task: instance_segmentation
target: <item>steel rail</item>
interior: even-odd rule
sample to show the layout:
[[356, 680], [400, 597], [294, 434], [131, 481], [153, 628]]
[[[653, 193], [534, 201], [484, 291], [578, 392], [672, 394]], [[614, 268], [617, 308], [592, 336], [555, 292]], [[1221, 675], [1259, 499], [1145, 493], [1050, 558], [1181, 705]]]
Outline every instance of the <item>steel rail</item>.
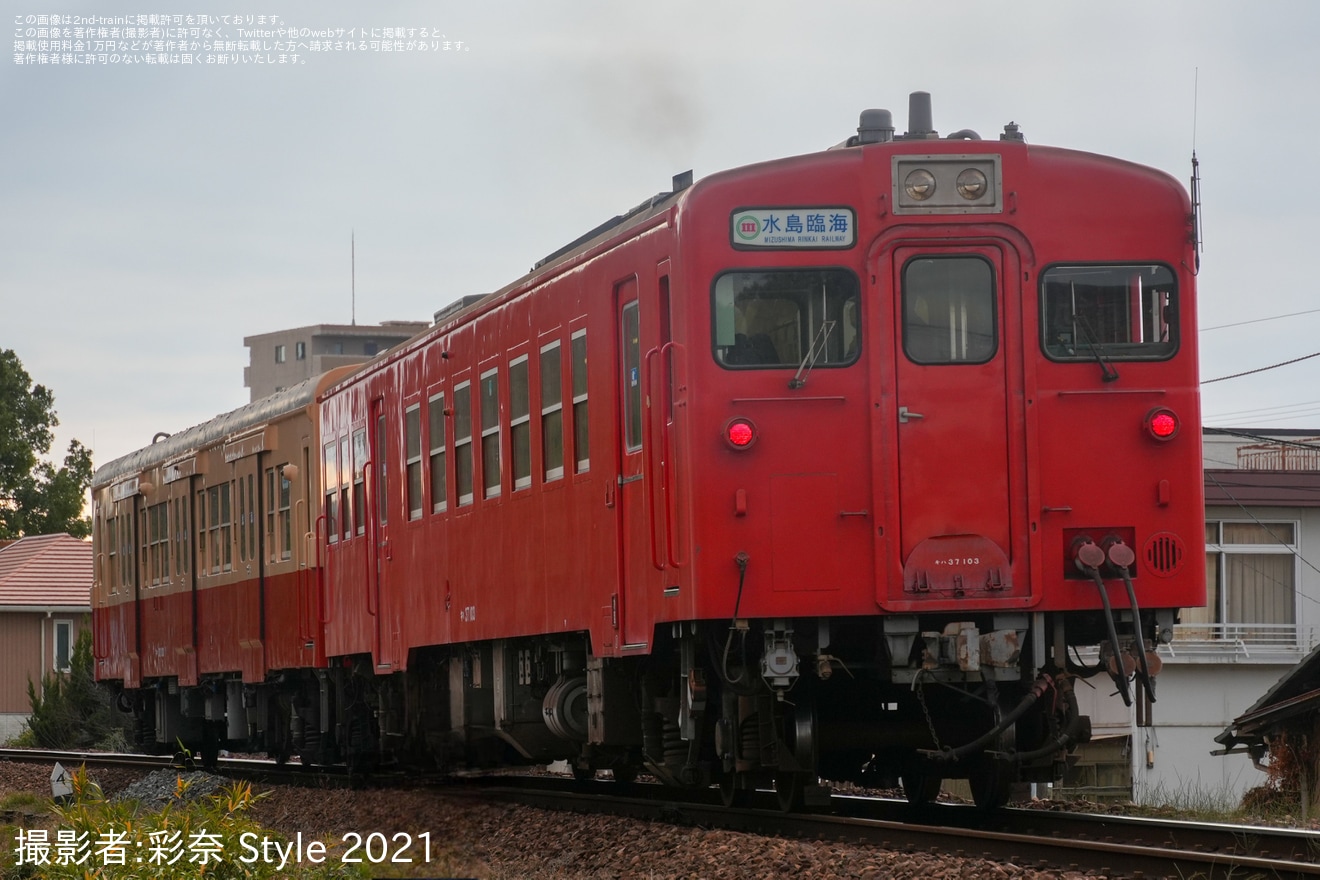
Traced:
[[480, 790], [501, 798], [549, 809], [608, 812], [648, 820], [717, 827], [756, 833], [842, 841], [904, 851], [917, 851], [1009, 862], [1028, 867], [1051, 866], [1060, 870], [1094, 869], [1131, 876], [1238, 880], [1251, 876], [1281, 880], [1320, 877], [1320, 833], [1288, 829], [1009, 809], [988, 814], [973, 807], [941, 805], [917, 811], [900, 802], [836, 796], [830, 802], [838, 814], [785, 814], [773, 809], [773, 794], [758, 793], [750, 809], [728, 809], [717, 803], [711, 792], [695, 800], [679, 800], [671, 788], [634, 784], [626, 787], [626, 795], [613, 783], [576, 784], [566, 780], [501, 778], [484, 780]]

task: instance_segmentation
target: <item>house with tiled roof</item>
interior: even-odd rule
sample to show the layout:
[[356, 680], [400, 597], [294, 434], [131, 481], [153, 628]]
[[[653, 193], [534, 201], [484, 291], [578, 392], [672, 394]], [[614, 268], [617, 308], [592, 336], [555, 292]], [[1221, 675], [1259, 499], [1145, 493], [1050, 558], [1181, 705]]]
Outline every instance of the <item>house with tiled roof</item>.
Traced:
[[92, 544], [65, 534], [24, 537], [0, 548], [0, 743], [20, 733], [30, 712], [27, 688], [29, 680], [39, 687], [43, 675], [53, 670], [67, 670], [78, 633], [89, 625], [93, 562]]

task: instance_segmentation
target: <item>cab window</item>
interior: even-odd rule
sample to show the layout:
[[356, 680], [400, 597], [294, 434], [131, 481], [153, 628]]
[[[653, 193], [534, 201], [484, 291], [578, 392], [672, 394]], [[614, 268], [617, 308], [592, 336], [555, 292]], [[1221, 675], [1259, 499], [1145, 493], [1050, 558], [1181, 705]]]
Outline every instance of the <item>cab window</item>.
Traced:
[[1055, 361], [1134, 360], [1161, 360], [1172, 356], [1178, 349], [1178, 328], [1176, 282], [1173, 271], [1164, 265], [1072, 265], [1051, 267], [1041, 275], [1042, 345], [1046, 356]]
[[857, 360], [860, 342], [859, 285], [856, 275], [845, 269], [796, 269], [790, 270], [736, 271], [720, 274], [713, 286], [713, 350], [716, 361], [726, 368], [798, 368], [814, 348], [816, 368], [845, 365]]
[[904, 266], [902, 284], [903, 348], [908, 359], [917, 364], [979, 364], [991, 361], [997, 350], [996, 298], [992, 266], [984, 258], [972, 256], [916, 258]]

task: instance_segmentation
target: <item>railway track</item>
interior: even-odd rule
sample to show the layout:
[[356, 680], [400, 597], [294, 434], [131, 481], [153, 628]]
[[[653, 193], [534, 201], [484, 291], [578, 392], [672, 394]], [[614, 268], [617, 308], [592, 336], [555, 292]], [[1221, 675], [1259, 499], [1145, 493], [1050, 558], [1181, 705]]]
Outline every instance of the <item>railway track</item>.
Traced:
[[671, 788], [634, 784], [620, 797], [618, 784], [601, 782], [585, 785], [551, 778], [530, 780], [505, 777], [483, 781], [483, 790], [517, 802], [552, 809], [605, 812], [655, 821], [666, 821], [749, 832], [874, 845], [884, 848], [983, 858], [1026, 866], [1081, 870], [1148, 878], [1169, 877], [1181, 880], [1285, 880], [1320, 877], [1320, 833], [1290, 829], [1006, 808], [989, 814], [969, 805], [937, 804], [918, 811], [899, 801], [836, 795], [831, 798], [830, 813], [784, 814], [777, 810], [772, 792], [759, 792], [748, 809], [723, 808], [714, 790], [697, 799], [677, 800]]
[[[901, 851], [983, 858], [1030, 867], [1100, 871], [1110, 875], [1208, 880], [1285, 880], [1320, 877], [1320, 833], [1290, 829], [1009, 808], [989, 814], [967, 805], [937, 804], [918, 810], [897, 801], [834, 794], [826, 812], [785, 814], [776, 809], [773, 792], [755, 792], [748, 808], [724, 808], [715, 789], [682, 798], [674, 789], [649, 783], [579, 782], [554, 776], [494, 776], [446, 777], [446, 794], [499, 799], [547, 809], [603, 814], [769, 835], [839, 841]], [[179, 766], [176, 756], [0, 749], [0, 760], [75, 765], [157, 768]], [[326, 784], [326, 776], [313, 769], [254, 759], [221, 758], [219, 773], [266, 782]], [[375, 778], [375, 785], [436, 786], [435, 777], [404, 776]]]

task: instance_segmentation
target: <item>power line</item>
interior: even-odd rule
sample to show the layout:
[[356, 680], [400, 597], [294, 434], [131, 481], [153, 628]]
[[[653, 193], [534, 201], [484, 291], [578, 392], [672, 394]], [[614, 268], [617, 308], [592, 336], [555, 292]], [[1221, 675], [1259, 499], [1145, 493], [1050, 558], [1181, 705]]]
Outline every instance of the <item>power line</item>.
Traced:
[[1320, 356], [1320, 352], [1315, 352], [1310, 354], [1272, 365], [1242, 372], [1209, 380], [1203, 380], [1200, 384], [1205, 385], [1258, 373], [1289, 365]]
[[1313, 309], [1286, 314], [1249, 320], [1200, 328], [1200, 332], [1222, 329], [1270, 321], [1316, 313], [1320, 313], [1320, 309]]

